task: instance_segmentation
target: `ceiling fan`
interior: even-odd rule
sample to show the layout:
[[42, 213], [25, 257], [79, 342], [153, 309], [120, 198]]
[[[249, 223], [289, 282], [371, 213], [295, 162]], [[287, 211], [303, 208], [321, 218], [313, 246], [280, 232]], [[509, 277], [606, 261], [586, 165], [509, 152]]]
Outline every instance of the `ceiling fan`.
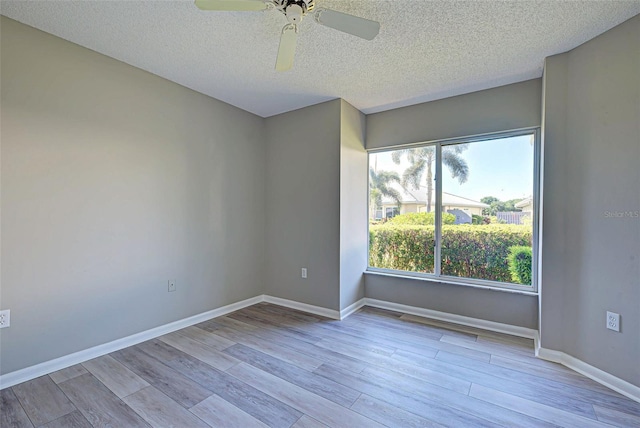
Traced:
[[297, 40], [298, 26], [304, 16], [312, 13], [319, 24], [368, 40], [375, 38], [380, 28], [380, 23], [341, 12], [323, 8], [315, 9], [315, 0], [195, 0], [196, 6], [202, 10], [221, 11], [260, 11], [268, 9], [274, 9], [284, 14], [289, 22], [283, 27], [276, 62], [276, 71], [283, 71], [289, 70], [293, 66], [293, 62]]

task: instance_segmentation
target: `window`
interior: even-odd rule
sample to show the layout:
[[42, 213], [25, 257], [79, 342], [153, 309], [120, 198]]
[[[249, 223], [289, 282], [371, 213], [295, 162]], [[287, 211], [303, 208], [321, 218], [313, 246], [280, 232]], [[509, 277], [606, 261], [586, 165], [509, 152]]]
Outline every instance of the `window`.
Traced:
[[536, 129], [517, 133], [501, 134], [461, 140], [445, 141], [369, 153], [369, 238], [369, 270], [439, 278], [445, 281], [495, 287], [514, 288], [535, 291], [537, 226], [538, 134]]
[[398, 209], [398, 207], [394, 206], [392, 207], [386, 207], [385, 210], [385, 217], [386, 219], [390, 219], [398, 215], [399, 214]]

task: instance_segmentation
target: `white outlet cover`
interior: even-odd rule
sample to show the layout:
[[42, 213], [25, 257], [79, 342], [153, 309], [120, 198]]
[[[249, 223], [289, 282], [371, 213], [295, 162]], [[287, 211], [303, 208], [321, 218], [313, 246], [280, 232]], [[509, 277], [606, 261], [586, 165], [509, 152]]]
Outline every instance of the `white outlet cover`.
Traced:
[[619, 314], [607, 311], [606, 325], [608, 329], [618, 332], [620, 331], [620, 316]]
[[10, 326], [10, 310], [4, 310], [0, 311], [0, 328], [5, 328]]
[[301, 277], [303, 278], [307, 278], [307, 268], [301, 268]]
[[168, 292], [172, 292], [176, 291], [176, 281], [174, 280], [169, 280], [168, 283]]

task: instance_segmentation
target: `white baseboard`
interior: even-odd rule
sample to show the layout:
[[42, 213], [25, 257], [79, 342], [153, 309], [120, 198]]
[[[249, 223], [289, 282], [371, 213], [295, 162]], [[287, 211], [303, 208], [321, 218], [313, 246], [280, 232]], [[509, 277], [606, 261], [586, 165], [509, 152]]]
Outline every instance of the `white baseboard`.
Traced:
[[586, 363], [579, 359], [560, 351], [557, 351], [539, 347], [537, 355], [540, 358], [549, 361], [559, 363], [605, 386], [635, 401], [640, 402], [640, 387], [634, 385], [624, 380]]
[[537, 330], [475, 318], [417, 307], [369, 298], [365, 298], [364, 305], [390, 310], [442, 321], [468, 326], [500, 333], [537, 340]]
[[344, 309], [340, 311], [340, 320], [344, 319], [355, 312], [361, 308], [366, 305], [365, 304], [366, 298], [363, 298], [359, 300], [350, 305]]
[[251, 305], [262, 302], [265, 298], [261, 295], [212, 310], [173, 322], [122, 338], [67, 355], [6, 374], [0, 375], [0, 390], [86, 361], [160, 336], [207, 320], [224, 315]]
[[264, 302], [270, 303], [281, 306], [302, 311], [317, 315], [323, 316], [329, 318], [340, 320], [341, 319], [339, 311], [317, 306], [286, 299], [271, 296], [267, 295], [262, 296]]

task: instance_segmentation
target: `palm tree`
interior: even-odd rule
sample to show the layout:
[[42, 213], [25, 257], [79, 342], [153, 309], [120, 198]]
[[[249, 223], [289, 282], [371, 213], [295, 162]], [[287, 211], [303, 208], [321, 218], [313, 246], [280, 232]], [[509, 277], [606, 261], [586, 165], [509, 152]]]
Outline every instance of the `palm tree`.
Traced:
[[400, 178], [396, 172], [386, 171], [380, 171], [378, 172], [372, 168], [370, 168], [370, 191], [371, 205], [374, 209], [382, 207], [382, 198], [387, 197], [395, 201], [398, 207], [401, 203], [401, 197], [400, 192], [391, 186], [392, 182], [400, 183]]
[[[396, 164], [400, 164], [402, 158], [405, 154], [410, 164], [403, 174], [402, 179], [402, 184], [405, 188], [410, 185], [416, 190], [418, 190], [423, 176], [426, 171], [426, 176], [427, 198], [426, 202], [427, 212], [431, 212], [431, 203], [433, 191], [433, 175], [432, 166], [435, 156], [435, 146], [427, 146], [418, 148], [397, 150], [392, 153], [392, 159]], [[467, 162], [459, 155], [469, 147], [465, 144], [456, 144], [443, 147], [442, 152], [442, 163], [448, 167], [451, 172], [452, 178], [457, 178], [460, 184], [464, 183], [468, 180], [469, 170]]]

